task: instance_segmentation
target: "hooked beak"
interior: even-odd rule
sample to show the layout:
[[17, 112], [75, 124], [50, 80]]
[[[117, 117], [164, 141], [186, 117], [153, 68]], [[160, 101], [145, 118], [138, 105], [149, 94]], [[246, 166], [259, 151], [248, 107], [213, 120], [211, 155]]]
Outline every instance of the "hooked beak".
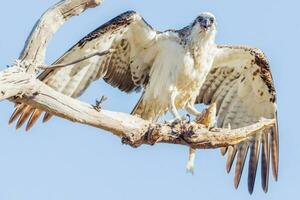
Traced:
[[201, 28], [205, 29], [203, 30], [208, 30], [208, 27], [209, 29], [212, 25], [212, 24], [210, 20], [211, 19], [203, 19], [200, 23]]

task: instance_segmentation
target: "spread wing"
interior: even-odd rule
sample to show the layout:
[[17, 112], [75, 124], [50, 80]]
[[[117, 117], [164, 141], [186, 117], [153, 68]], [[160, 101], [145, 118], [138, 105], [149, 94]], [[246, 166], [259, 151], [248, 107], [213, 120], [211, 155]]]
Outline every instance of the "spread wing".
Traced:
[[[223, 127], [240, 128], [251, 124], [257, 122], [262, 118], [267, 118], [271, 119], [276, 118], [276, 96], [271, 73], [268, 62], [263, 54], [260, 50], [256, 49], [238, 46], [219, 46], [217, 55], [212, 68], [197, 98], [196, 103], [201, 103], [210, 104], [216, 102], [217, 106], [217, 127]], [[276, 126], [265, 134], [260, 134], [249, 141], [240, 144], [226, 149], [222, 149], [223, 154], [227, 153], [227, 160], [226, 167], [228, 172], [230, 171], [234, 160], [236, 157], [236, 162], [234, 182], [236, 189], [239, 184], [248, 150], [250, 150], [248, 176], [248, 189], [251, 194], [253, 191], [259, 157], [261, 153], [261, 174], [263, 191], [267, 192], [268, 186], [269, 173], [270, 151], [272, 158], [273, 177], [277, 180], [278, 174], [278, 131]]]
[[[83, 38], [60, 58], [54, 64], [68, 63], [96, 52], [101, 52], [110, 49], [116, 50], [111, 54], [101, 57], [96, 56], [78, 63], [63, 68], [52, 70], [47, 70], [40, 74], [39, 79], [54, 89], [64, 94], [75, 98], [80, 96], [86, 89], [92, 81], [102, 78], [111, 85], [118, 88], [122, 91], [129, 92], [136, 90], [146, 84], [148, 77], [148, 73], [152, 64], [151, 58], [152, 52], [148, 53], [155, 40], [157, 33], [138, 14], [133, 11], [128, 11], [118, 16], [100, 27]], [[37, 120], [43, 111], [37, 109], [25, 104], [17, 104], [15, 110], [10, 119], [10, 123], [18, 119], [17, 128], [21, 127], [29, 117], [26, 130], [29, 130]], [[51, 115], [46, 113], [43, 120], [44, 122], [50, 119]]]

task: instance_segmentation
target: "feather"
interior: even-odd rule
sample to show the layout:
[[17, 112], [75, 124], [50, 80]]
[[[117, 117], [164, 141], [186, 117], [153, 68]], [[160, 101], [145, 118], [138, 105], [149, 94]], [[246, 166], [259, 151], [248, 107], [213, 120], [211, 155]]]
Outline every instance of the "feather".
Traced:
[[24, 109], [25, 109], [27, 105], [23, 104], [18, 104], [15, 109], [10, 118], [8, 123], [10, 124], [14, 122], [22, 113]]
[[271, 132], [271, 144], [272, 160], [272, 164], [273, 176], [277, 182], [278, 178], [278, 170], [279, 154], [279, 145], [278, 132], [278, 128], [277, 126], [273, 128]]
[[260, 150], [260, 140], [256, 140], [255, 142], [251, 144], [250, 149], [249, 167], [248, 172], [248, 190], [251, 195], [253, 192], [256, 175], [258, 162]]
[[236, 189], [238, 188], [240, 181], [240, 180], [243, 170], [246, 157], [249, 147], [247, 143], [245, 144], [243, 144], [239, 149], [237, 157], [236, 165], [235, 169], [234, 184]]
[[[93, 57], [87, 60], [62, 68], [51, 70], [45, 70], [38, 78], [46, 84], [57, 91], [69, 96], [76, 98], [80, 96], [88, 87], [95, 80], [102, 78], [113, 86], [118, 88], [122, 91], [129, 92], [136, 91], [145, 83], [141, 81], [139, 85], [135, 84], [133, 81], [130, 63], [135, 61], [144, 59], [144, 55], [134, 50], [139, 49], [143, 49], [154, 40], [158, 32], [152, 29], [147, 22], [134, 11], [128, 11], [116, 17], [93, 31], [82, 39], [59, 58], [54, 64], [61, 64], [71, 62], [85, 55], [114, 48], [116, 51], [110, 55]], [[19, 104], [16, 108], [9, 121], [11, 123], [19, 118], [17, 125], [18, 128], [23, 125], [29, 116], [31, 116], [26, 129], [29, 130], [37, 120], [42, 111], [28, 110], [26, 104]], [[148, 76], [150, 63], [145, 62], [139, 65], [141, 67], [134, 73], [139, 74], [138, 80]], [[48, 121], [52, 115], [46, 112], [42, 122]], [[134, 60], [129, 60], [131, 55]], [[136, 49], [132, 50], [133, 45]]]
[[23, 111], [17, 123], [16, 128], [17, 129], [19, 129], [25, 122], [34, 110], [34, 108], [28, 105]]
[[223, 156], [227, 153], [228, 149], [228, 147], [222, 147], [220, 150], [221, 155]]
[[29, 131], [33, 126], [35, 124], [39, 117], [42, 113], [43, 111], [36, 109], [35, 109], [33, 113], [31, 115], [29, 119], [26, 127], [26, 131]]
[[262, 144], [261, 167], [261, 171], [262, 187], [265, 193], [268, 189], [269, 175], [269, 170], [270, 156], [269, 139], [270, 136], [267, 134], [263, 134], [262, 139], [263, 137]]
[[228, 174], [231, 170], [234, 159], [237, 152], [237, 151], [236, 147], [234, 147], [230, 146], [229, 148], [228, 146], [227, 154], [226, 169], [226, 170]]
[[[228, 124], [233, 128], [241, 128], [252, 124], [259, 121], [261, 118], [276, 119], [276, 94], [269, 65], [267, 59], [260, 50], [252, 48], [240, 46], [218, 46], [218, 52], [214, 61], [213, 66], [201, 89], [198, 97], [196, 103], [205, 103], [216, 102], [217, 106], [217, 123], [218, 127], [227, 128]], [[266, 192], [268, 188], [270, 153], [272, 157], [272, 164], [273, 176], [277, 181], [278, 173], [278, 159], [279, 151], [278, 128], [276, 124], [273, 130], [265, 134], [259, 133], [250, 141], [244, 142], [237, 146], [221, 149], [222, 156], [227, 153], [226, 169], [228, 173], [232, 166], [236, 154], [237, 154], [234, 184], [238, 187], [242, 174], [244, 164], [248, 149], [250, 146], [250, 152], [248, 176], [248, 187], [249, 193], [253, 192], [259, 156], [261, 150], [261, 163], [262, 189]], [[222, 83], [219, 83], [220, 77], [214, 79], [214, 74], [218, 72], [222, 72]], [[216, 84], [219, 87], [215, 88]]]
[[42, 123], [45, 123], [49, 121], [52, 117], [52, 116], [54, 116], [49, 113], [45, 113], [45, 114], [42, 121], [44, 122]]

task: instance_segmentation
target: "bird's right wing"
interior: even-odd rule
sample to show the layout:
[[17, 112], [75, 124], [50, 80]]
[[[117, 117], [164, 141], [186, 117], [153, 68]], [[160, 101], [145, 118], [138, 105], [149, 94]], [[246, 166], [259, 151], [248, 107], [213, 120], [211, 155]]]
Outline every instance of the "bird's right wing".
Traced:
[[[85, 60], [69, 66], [57, 69], [47, 70], [40, 74], [39, 79], [52, 88], [64, 94], [75, 98], [80, 96], [86, 89], [92, 81], [102, 78], [111, 85], [125, 92], [131, 92], [145, 85], [148, 79], [148, 73], [151, 67], [153, 57], [156, 53], [150, 52], [151, 48], [156, 41], [157, 31], [153, 30], [151, 26], [147, 24], [143, 18], [133, 11], [128, 11], [111, 20], [92, 32], [82, 39], [53, 64], [58, 64], [69, 63], [85, 56], [98, 52], [102, 52], [110, 49], [114, 49], [113, 53], [101, 57], [95, 56]], [[31, 106], [24, 104], [17, 104], [14, 112], [9, 121], [9, 124], [18, 119], [17, 128], [21, 127], [29, 117], [26, 130], [29, 130], [43, 112]], [[51, 115], [46, 112], [43, 121], [50, 119]]]

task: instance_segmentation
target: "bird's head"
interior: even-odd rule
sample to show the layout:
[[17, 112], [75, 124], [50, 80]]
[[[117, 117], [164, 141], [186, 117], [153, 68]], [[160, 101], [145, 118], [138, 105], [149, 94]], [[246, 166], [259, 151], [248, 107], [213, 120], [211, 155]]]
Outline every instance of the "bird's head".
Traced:
[[191, 26], [191, 35], [190, 35], [193, 40], [197, 40], [201, 41], [206, 40], [214, 40], [216, 31], [216, 20], [215, 16], [211, 13], [207, 12], [204, 12], [197, 16], [197, 17], [193, 22]]
[[215, 16], [211, 13], [207, 12], [203, 12], [198, 16], [197, 17], [194, 21], [192, 25], [192, 28], [196, 30], [200, 33], [208, 33], [215, 30], [216, 28], [216, 20]]

